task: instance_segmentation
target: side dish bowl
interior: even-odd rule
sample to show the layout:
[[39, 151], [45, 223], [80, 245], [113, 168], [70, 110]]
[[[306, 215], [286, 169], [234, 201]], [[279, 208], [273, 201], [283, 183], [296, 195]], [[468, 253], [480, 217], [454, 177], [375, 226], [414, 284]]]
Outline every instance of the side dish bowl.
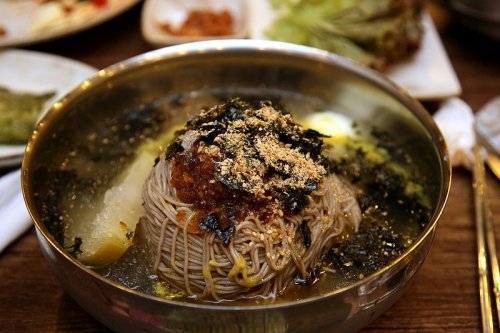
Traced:
[[[399, 298], [427, 256], [433, 240], [436, 226], [449, 192], [451, 169], [444, 140], [432, 119], [420, 103], [378, 73], [326, 52], [311, 48], [278, 42], [247, 40], [216, 40], [179, 45], [150, 52], [127, 60], [100, 71], [54, 104], [41, 121], [29, 141], [22, 167], [22, 187], [26, 203], [34, 221], [42, 251], [65, 290], [89, 313], [108, 327], [118, 332], [138, 331], [149, 332], [316, 332], [320, 331], [351, 332], [357, 331], [381, 314]], [[47, 184], [72, 183], [75, 170], [66, 169], [70, 158], [88, 159], [99, 165], [111, 166], [109, 170], [116, 170], [127, 156], [125, 146], [134, 144], [128, 139], [130, 128], [112, 126], [117, 118], [133, 120], [147, 105], [162, 100], [179, 110], [170, 119], [185, 119], [201, 108], [200, 97], [207, 95], [239, 96], [265, 99], [290, 96], [305, 103], [320, 103], [338, 109], [356, 121], [370, 124], [391, 134], [401, 148], [407, 150], [430, 185], [431, 220], [406, 252], [380, 270], [344, 287], [327, 293], [293, 301], [268, 305], [194, 304], [150, 296], [127, 288], [109, 280], [77, 261], [58, 241], [60, 237], [56, 219], [48, 214], [59, 198], [68, 193], [47, 190]], [[94, 142], [101, 134], [106, 140]], [[108, 135], [119, 139], [109, 141]], [[141, 126], [154, 126], [153, 122]], [[103, 172], [95, 169], [89, 172]]]
[[[142, 11], [141, 24], [141, 31], [143, 36], [149, 43], [159, 46], [164, 46], [190, 42], [218, 39], [230, 39], [245, 38], [248, 33], [247, 7], [245, 1], [224, 0], [210, 1], [186, 1], [182, 2], [167, 0], [149, 0], [144, 3]], [[186, 25], [183, 32], [182, 27]], [[212, 35], [215, 31], [216, 35]], [[185, 24], [191, 22], [191, 24]]]

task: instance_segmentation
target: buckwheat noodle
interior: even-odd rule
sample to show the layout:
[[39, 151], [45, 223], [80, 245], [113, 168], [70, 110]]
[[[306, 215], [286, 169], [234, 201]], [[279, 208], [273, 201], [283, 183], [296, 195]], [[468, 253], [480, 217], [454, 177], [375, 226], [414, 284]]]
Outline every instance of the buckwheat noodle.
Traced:
[[[285, 213], [281, 210], [275, 210], [264, 219], [250, 212], [242, 219], [234, 220], [234, 233], [226, 245], [214, 232], [189, 232], [189, 221], [196, 218], [197, 211], [192, 204], [182, 202], [178, 197], [176, 188], [171, 183], [174, 162], [163, 153], [159, 158], [143, 188], [144, 214], [141, 222], [145, 237], [155, 259], [154, 270], [171, 285], [184, 291], [189, 295], [195, 296], [205, 299], [232, 299], [242, 296], [259, 296], [273, 298], [280, 294], [296, 277], [307, 278], [320, 262], [322, 257], [340, 235], [357, 229], [362, 216], [352, 187], [336, 175], [331, 173], [325, 175], [314, 190], [308, 194], [308, 204], [297, 213]], [[308, 228], [308, 242], [301, 227], [305, 222]]]
[[[262, 221], [251, 215], [236, 224], [235, 233], [227, 249], [213, 233], [191, 234], [187, 232], [188, 220], [197, 213], [191, 209], [191, 205], [178, 201], [175, 189], [170, 186], [171, 172], [171, 162], [161, 158], [145, 184], [143, 193], [145, 214], [143, 223], [149, 243], [156, 249], [154, 269], [175, 287], [186, 290], [189, 295], [198, 295], [204, 298], [210, 297], [214, 299], [231, 298], [251, 291], [252, 295], [276, 296], [293, 280], [297, 273], [307, 277], [309, 269], [314, 267], [326, 250], [332, 246], [336, 236], [340, 236], [346, 227], [357, 230], [361, 214], [352, 189], [334, 173], [326, 176], [317, 189], [310, 194], [310, 204], [298, 214], [287, 216], [274, 215], [267, 221]], [[311, 244], [309, 248], [305, 247], [299, 228], [302, 221], [307, 221], [311, 234]], [[184, 212], [187, 217], [184, 221], [178, 221], [179, 212]]]

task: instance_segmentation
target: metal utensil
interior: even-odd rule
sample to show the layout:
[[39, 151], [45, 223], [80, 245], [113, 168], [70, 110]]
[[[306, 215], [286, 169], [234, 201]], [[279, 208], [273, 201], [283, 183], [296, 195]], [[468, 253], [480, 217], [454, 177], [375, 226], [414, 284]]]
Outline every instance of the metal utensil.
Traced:
[[493, 277], [493, 281], [497, 310], [499, 308], [498, 285], [499, 280], [498, 261], [496, 254], [496, 249], [494, 239], [494, 233], [493, 226], [491, 222], [491, 216], [488, 215], [487, 200], [485, 193], [485, 174], [484, 165], [482, 161], [479, 146], [476, 145], [474, 149], [476, 157], [473, 172], [474, 205], [475, 211], [477, 245], [478, 257], [478, 266], [481, 310], [483, 332], [493, 332], [493, 315], [491, 298], [490, 293], [490, 282], [489, 278], [490, 272]]
[[475, 129], [478, 143], [487, 150], [487, 154], [486, 163], [500, 181], [500, 101], [500, 96], [497, 96], [485, 105], [481, 109], [476, 115], [476, 122]]
[[[475, 215], [477, 234], [478, 264], [481, 309], [483, 332], [494, 332], [494, 322], [490, 289], [492, 290], [496, 305], [498, 322], [500, 323], [500, 271], [496, 249], [493, 222], [493, 217], [489, 209], [487, 196], [485, 190], [485, 170], [480, 146], [484, 146], [488, 152], [488, 159], [498, 160], [497, 153], [497, 143], [500, 143], [500, 98], [496, 98], [489, 103], [478, 112], [476, 116], [475, 133], [476, 131], [476, 144], [474, 148], [475, 161], [473, 169], [473, 182]], [[493, 288], [490, 288], [490, 275]]]
[[486, 162], [491, 171], [496, 175], [497, 179], [499, 179], [500, 181], [500, 159], [497, 155], [489, 154], [486, 160]]

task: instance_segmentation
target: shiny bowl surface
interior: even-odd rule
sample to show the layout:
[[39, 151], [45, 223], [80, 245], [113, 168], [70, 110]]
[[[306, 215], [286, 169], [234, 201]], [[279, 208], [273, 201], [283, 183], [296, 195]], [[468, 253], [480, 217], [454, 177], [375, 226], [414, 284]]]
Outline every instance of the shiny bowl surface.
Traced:
[[[55, 104], [42, 119], [28, 144], [22, 168], [22, 185], [26, 203], [34, 222], [43, 253], [66, 291], [89, 313], [108, 327], [118, 332], [322, 332], [354, 332], [365, 326], [382, 313], [397, 300], [425, 259], [432, 244], [436, 225], [448, 197], [451, 170], [444, 140], [430, 116], [418, 102], [379, 74], [342, 58], [317, 49], [277, 42], [244, 40], [226, 40], [184, 44], [158, 50], [135, 57], [98, 72]], [[337, 106], [355, 120], [370, 123], [392, 134], [417, 162], [418, 166], [431, 182], [432, 219], [408, 251], [384, 268], [347, 287], [322, 295], [291, 302], [262, 306], [244, 306], [192, 304], [153, 297], [126, 288], [108, 280], [76, 260], [58, 243], [46, 218], [46, 208], [54, 194], [45, 190], [46, 182], [65, 181], [50, 178], [83, 141], [88, 140], [92, 131], [105, 131], [114, 117], [127, 117], [136, 107], [167, 97], [174, 101], [181, 96], [188, 105], [200, 95], [216, 93], [228, 96], [279, 97], [292, 95], [306, 101], [311, 100]], [[104, 147], [96, 158], [113, 159]]]

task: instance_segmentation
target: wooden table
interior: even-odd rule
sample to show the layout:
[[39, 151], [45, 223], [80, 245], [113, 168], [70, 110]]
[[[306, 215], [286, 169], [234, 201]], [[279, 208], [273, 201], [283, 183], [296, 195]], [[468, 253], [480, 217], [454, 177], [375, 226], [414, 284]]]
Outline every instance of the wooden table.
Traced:
[[[477, 332], [481, 331], [478, 291], [474, 216], [472, 201], [471, 174], [467, 171], [458, 169], [454, 171], [451, 191], [448, 203], [438, 226], [434, 245], [422, 268], [407, 291], [397, 303], [362, 332], [369, 332]], [[106, 328], [83, 311], [65, 292], [50, 270], [40, 251], [34, 231], [31, 230], [0, 254], [0, 332], [108, 332]], [[438, 10], [433, 12], [440, 29], [442, 39], [463, 86], [462, 98], [476, 110], [491, 98], [500, 93], [500, 47], [448, 21], [447, 14]], [[152, 49], [140, 36], [140, 4], [123, 15], [91, 30], [67, 38], [30, 47], [32, 49], [61, 55], [82, 61], [98, 68], [102, 68], [127, 58]], [[500, 223], [500, 183], [488, 172], [488, 190], [496, 220]]]

